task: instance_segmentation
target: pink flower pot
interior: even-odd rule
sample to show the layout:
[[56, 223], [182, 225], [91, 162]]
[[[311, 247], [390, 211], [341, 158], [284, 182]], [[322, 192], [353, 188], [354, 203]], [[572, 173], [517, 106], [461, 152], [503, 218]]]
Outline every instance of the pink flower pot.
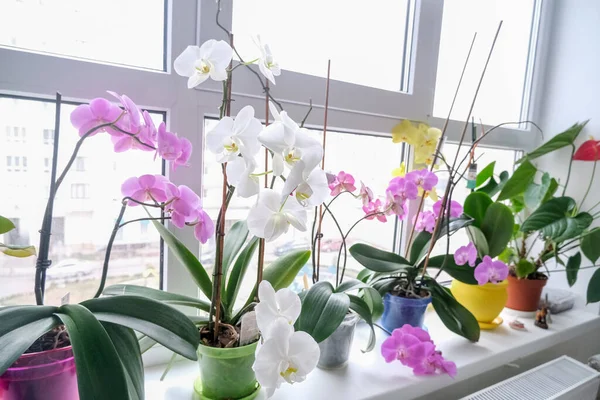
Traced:
[[23, 354], [0, 378], [0, 400], [79, 400], [75, 363], [71, 346], [38, 353]]

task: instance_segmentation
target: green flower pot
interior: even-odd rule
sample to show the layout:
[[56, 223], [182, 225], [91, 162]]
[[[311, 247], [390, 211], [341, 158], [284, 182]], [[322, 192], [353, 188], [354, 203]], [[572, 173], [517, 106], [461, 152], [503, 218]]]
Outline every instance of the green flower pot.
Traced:
[[256, 379], [252, 368], [255, 358], [255, 352], [258, 342], [246, 346], [234, 348], [217, 348], [200, 345], [197, 351], [200, 369], [200, 377], [195, 381], [194, 388], [197, 399], [208, 400], [223, 400], [227, 399], [246, 400], [254, 399], [258, 395], [260, 387]]

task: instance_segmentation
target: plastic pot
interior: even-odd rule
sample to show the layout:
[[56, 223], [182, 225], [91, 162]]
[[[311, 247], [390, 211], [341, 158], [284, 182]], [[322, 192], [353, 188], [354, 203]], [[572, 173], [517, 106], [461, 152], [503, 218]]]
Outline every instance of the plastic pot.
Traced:
[[547, 282], [547, 279], [544, 275], [544, 279], [519, 279], [509, 274], [508, 279], [508, 299], [506, 305], [510, 309], [529, 312], [536, 311], [538, 308], [543, 289]]
[[451, 285], [451, 292], [458, 302], [471, 312], [478, 322], [481, 329], [494, 329], [502, 322], [498, 317], [506, 304], [508, 296], [507, 289], [508, 283], [507, 279], [496, 284], [492, 283], [488, 283], [484, 285], [476, 285], [466, 284], [455, 279]]
[[194, 387], [197, 398], [209, 400], [234, 399], [253, 399], [258, 395], [260, 387], [256, 380], [252, 366], [255, 359], [255, 353], [258, 342], [244, 346], [232, 348], [218, 348], [200, 345], [197, 351], [199, 360], [200, 376], [195, 382]]
[[358, 316], [354, 314], [347, 314], [342, 322], [330, 337], [319, 343], [320, 353], [320, 357], [317, 366], [323, 369], [336, 369], [344, 367], [347, 364], [353, 339], [355, 328], [358, 321]]
[[383, 298], [384, 310], [381, 319], [381, 324], [387, 331], [391, 332], [395, 329], [400, 328], [406, 324], [416, 327], [423, 328], [424, 316], [427, 306], [431, 303], [432, 299], [431, 295], [419, 299], [402, 297], [386, 293]]
[[0, 377], [0, 400], [79, 400], [75, 363], [71, 346], [43, 352], [24, 354]]

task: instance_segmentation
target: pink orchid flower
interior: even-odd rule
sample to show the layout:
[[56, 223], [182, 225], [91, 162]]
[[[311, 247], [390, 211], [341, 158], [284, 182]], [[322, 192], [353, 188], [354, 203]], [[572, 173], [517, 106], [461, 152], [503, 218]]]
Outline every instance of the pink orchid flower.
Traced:
[[359, 194], [359, 196], [361, 199], [363, 206], [364, 207], [368, 206], [368, 204], [372, 202], [374, 198], [373, 192], [369, 187], [365, 186], [363, 182], [361, 180], [361, 188]]
[[404, 201], [409, 200], [415, 200], [418, 196], [418, 189], [417, 185], [413, 182], [403, 177], [396, 177], [391, 180], [386, 191], [391, 193], [394, 197], [401, 197]]
[[171, 213], [171, 221], [177, 228], [183, 228], [186, 222], [194, 222], [198, 216], [197, 211], [200, 205], [200, 199], [198, 195], [191, 190], [188, 186], [182, 185], [175, 187], [171, 185], [172, 197], [171, 202], [168, 209]]
[[[156, 201], [156, 202], [161, 203], [167, 201], [168, 196], [167, 195], [166, 178], [161, 175], [143, 175], [139, 177], [131, 177], [124, 182], [121, 187], [121, 192], [124, 197], [129, 197], [139, 202], [147, 203]], [[129, 206], [138, 206], [136, 202], [129, 200], [128, 203]]]
[[369, 203], [365, 206], [363, 206], [363, 210], [367, 216], [366, 219], [368, 220], [372, 220], [375, 218], [381, 222], [387, 222], [387, 218], [385, 214], [382, 209], [382, 203], [380, 199], [376, 199], [376, 200]]
[[[463, 208], [461, 204], [453, 200], [450, 203], [450, 217], [452, 218], [456, 218], [461, 216], [463, 212]], [[433, 211], [436, 217], [437, 218], [440, 214], [441, 207], [442, 205], [443, 199], [442, 199], [438, 201], [433, 205]]]
[[[95, 98], [88, 104], [81, 104], [74, 109], [70, 116], [71, 123], [78, 131], [80, 136], [82, 136], [95, 127], [104, 124], [113, 122], [117, 120], [122, 112], [120, 108], [107, 100], [103, 98]], [[108, 132], [106, 127], [93, 132], [88, 136], [92, 136], [100, 132]]]
[[501, 261], [494, 261], [488, 256], [484, 256], [482, 262], [475, 268], [474, 275], [479, 285], [483, 285], [490, 282], [495, 284], [508, 278], [508, 268], [506, 264]]
[[[133, 133], [137, 133], [140, 126], [140, 111], [136, 104], [126, 95], [120, 95], [112, 91], [106, 91], [111, 95], [118, 99], [123, 107], [126, 113], [122, 118], [118, 121], [117, 126], [122, 129], [128, 132]], [[112, 131], [109, 130], [109, 133], [114, 134], [119, 137], [122, 133], [116, 130]]]
[[445, 360], [440, 353], [434, 350], [435, 346], [431, 343], [430, 344], [427, 349], [428, 355], [420, 359], [412, 360], [413, 366], [413, 371], [415, 375], [427, 375], [434, 374], [438, 371], [446, 373], [453, 378], [456, 376], [457, 372], [456, 364], [454, 362]]
[[477, 250], [472, 242], [468, 242], [470, 243], [466, 246], [462, 246], [458, 248], [454, 255], [454, 260], [457, 265], [464, 265], [468, 263], [471, 267], [475, 267], [477, 256]]
[[214, 223], [207, 213], [201, 208], [196, 209], [196, 216], [197, 220], [194, 227], [194, 234], [197, 240], [199, 240], [204, 245], [214, 233], [215, 228]]
[[157, 136], [157, 154], [164, 159], [171, 162], [174, 171], [177, 165], [186, 165], [191, 154], [192, 148], [191, 142], [185, 138], [180, 138], [174, 133], [169, 132], [166, 130], [166, 126], [163, 121], [159, 126]]
[[432, 234], [435, 228], [436, 220], [434, 213], [431, 211], [426, 211], [419, 213], [418, 217], [413, 220], [413, 224], [415, 225], [415, 231], [419, 232], [426, 231]]
[[386, 215], [396, 215], [399, 219], [403, 220], [408, 213], [408, 209], [407, 202], [404, 197], [400, 196], [396, 196], [390, 191], [386, 191], [386, 200], [385, 211]]
[[426, 191], [430, 191], [436, 186], [438, 182], [438, 178], [436, 174], [430, 171], [426, 168], [422, 168], [424, 169], [409, 172], [405, 178], [410, 181], [411, 181], [416, 185]]
[[331, 191], [331, 196], [336, 196], [344, 191], [353, 192], [356, 190], [354, 177], [350, 174], [340, 171], [333, 182], [329, 183], [329, 187]]

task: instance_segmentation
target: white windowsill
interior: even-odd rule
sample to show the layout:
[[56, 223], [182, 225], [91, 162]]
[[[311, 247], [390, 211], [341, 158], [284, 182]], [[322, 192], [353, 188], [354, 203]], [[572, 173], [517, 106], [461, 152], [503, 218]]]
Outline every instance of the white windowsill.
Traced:
[[[425, 322], [435, 343], [447, 359], [457, 362], [458, 374], [454, 380], [444, 375], [419, 377], [413, 375], [411, 370], [397, 362], [386, 364], [380, 354], [380, 345], [387, 336], [377, 328], [377, 345], [372, 352], [363, 354], [360, 349], [367, 345], [368, 328], [362, 325], [357, 328], [348, 366], [344, 369], [329, 371], [315, 369], [304, 382], [292, 385], [284, 384], [274, 393], [273, 400], [293, 400], [308, 399], [315, 400], [410, 399], [421, 397], [532, 355], [546, 351], [595, 331], [600, 331], [600, 317], [578, 308], [552, 317], [553, 322], [547, 331], [534, 326], [532, 319], [520, 318], [525, 324], [528, 331], [515, 331], [508, 326], [509, 317], [504, 314], [505, 323], [494, 331], [482, 331], [480, 341], [476, 343], [471, 343], [447, 330], [434, 312], [428, 311]], [[175, 364], [164, 382], [158, 381], [166, 366], [160, 365], [146, 368], [146, 399], [193, 399], [193, 383], [199, 372], [197, 362], [183, 361]], [[257, 399], [264, 399], [264, 392]]]

